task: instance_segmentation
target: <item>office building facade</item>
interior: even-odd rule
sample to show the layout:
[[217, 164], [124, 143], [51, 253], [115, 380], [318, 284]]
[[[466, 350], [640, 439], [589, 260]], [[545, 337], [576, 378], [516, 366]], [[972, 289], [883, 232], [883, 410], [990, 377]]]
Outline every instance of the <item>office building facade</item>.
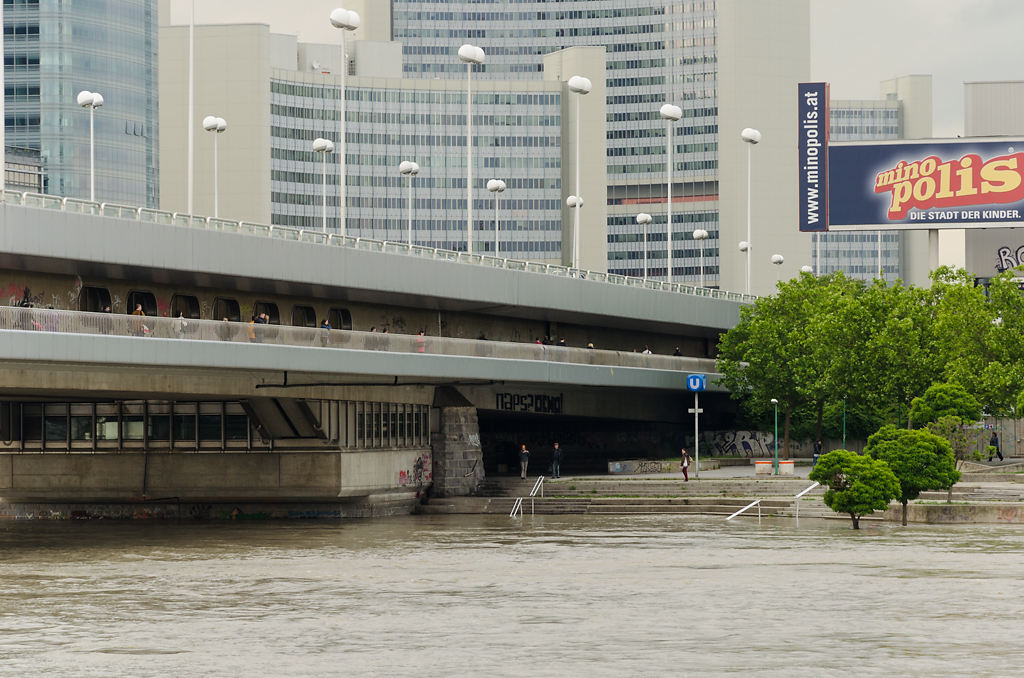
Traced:
[[[575, 148], [567, 148], [566, 64], [585, 63], [603, 92], [604, 50], [572, 49], [548, 56], [548, 66], [537, 79], [509, 81], [491, 80], [473, 82], [473, 223], [467, 228], [466, 145], [466, 81], [452, 79], [432, 80], [403, 78], [401, 48], [395, 43], [355, 39], [346, 51], [346, 100], [345, 234], [404, 243], [409, 238], [410, 194], [413, 243], [465, 251], [470, 230], [474, 252], [557, 263], [566, 258], [563, 183], [573, 176]], [[194, 213], [316, 230], [325, 229], [323, 198], [327, 198], [326, 231], [340, 233], [339, 138], [340, 57], [337, 45], [299, 43], [295, 36], [273, 34], [265, 24], [196, 26]], [[164, 125], [163, 208], [185, 211], [187, 190], [187, 27], [166, 25], [161, 28], [161, 114]], [[581, 162], [593, 164], [604, 157], [603, 97], [584, 120]], [[225, 118], [228, 130], [217, 135], [219, 172], [213, 176], [213, 137], [199, 123], [207, 114]], [[580, 266], [604, 270], [605, 250], [601, 246], [581, 257]], [[604, 173], [593, 171], [585, 180], [586, 191], [594, 195], [604, 192]], [[335, 152], [324, 155], [312, 150], [315, 138], [332, 140]], [[399, 173], [401, 161], [417, 162], [421, 170], [412, 179]], [[508, 188], [496, 197], [485, 188], [489, 179], [502, 179]], [[586, 208], [604, 223], [605, 207], [601, 199]], [[215, 181], [220, 205], [213, 206]]]
[[[795, 181], [795, 86], [809, 71], [808, 2], [717, 2], [713, 0], [636, 0], [557, 3], [515, 0], [499, 4], [458, 0], [450, 1], [392, 0], [388, 9], [394, 40], [403, 44], [406, 76], [432, 79], [464, 77], [465, 67], [454, 56], [461, 43], [480, 45], [489, 56], [479, 75], [481, 79], [537, 78], [546, 53], [571, 46], [594, 46], [606, 49], [607, 155], [607, 251], [609, 271], [666, 278], [669, 260], [667, 221], [670, 194], [672, 211], [672, 280], [698, 282], [701, 251], [692, 234], [699, 228], [710, 233], [704, 248], [704, 271], [708, 283], [743, 290], [747, 257], [736, 248], [746, 237], [747, 156], [739, 131], [746, 126], [760, 128], [765, 140], [754, 152], [752, 191], [758, 223], [752, 256], [754, 287], [768, 290], [779, 276], [805, 262], [808, 238], [795, 230], [795, 201], [778, 197]], [[672, 125], [672, 183], [668, 184], [668, 124], [658, 113], [665, 102], [681, 107], [683, 117]], [[768, 242], [792, 259], [782, 271], [771, 269]], [[643, 228], [634, 219], [639, 212], [651, 213], [654, 221], [647, 227], [645, 268]]]
[[76, 96], [81, 89], [100, 93], [106, 102], [95, 113], [95, 191], [97, 200], [155, 207], [159, 204], [159, 143], [157, 95], [157, 0], [95, 0], [73, 3], [56, 0], [3, 0], [5, 83], [5, 145], [40, 154], [44, 192], [80, 198], [90, 197], [90, 113], [77, 105]]

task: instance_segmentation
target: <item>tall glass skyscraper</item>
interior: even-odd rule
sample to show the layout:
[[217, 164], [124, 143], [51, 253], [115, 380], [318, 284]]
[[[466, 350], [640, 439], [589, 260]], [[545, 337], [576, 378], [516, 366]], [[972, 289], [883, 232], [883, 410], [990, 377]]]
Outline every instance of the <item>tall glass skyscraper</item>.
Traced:
[[106, 102], [95, 113], [95, 149], [96, 199], [103, 201], [155, 207], [159, 204], [158, 116], [157, 111], [157, 0], [89, 0], [81, 3], [64, 0], [3, 0], [6, 145], [40, 152], [46, 193], [88, 199], [90, 191], [90, 135], [89, 112], [77, 106], [76, 95], [81, 89], [100, 93]]
[[666, 125], [658, 113], [662, 104], [671, 103], [681, 107], [684, 117], [673, 125], [673, 254], [673, 280], [695, 282], [699, 275], [699, 251], [691, 236], [695, 229], [706, 229], [705, 270], [709, 281], [718, 277], [718, 84], [716, 0], [578, 0], [574, 2], [447, 0], [392, 0], [393, 40], [403, 43], [406, 78], [463, 78], [466, 69], [453, 54], [466, 41], [484, 48], [487, 62], [474, 73], [474, 79], [540, 79], [544, 54], [576, 45], [606, 47], [608, 271], [639, 276], [644, 272], [642, 233], [634, 218], [638, 212], [650, 212], [654, 220], [648, 227], [648, 275], [665, 278], [668, 262], [667, 236]]

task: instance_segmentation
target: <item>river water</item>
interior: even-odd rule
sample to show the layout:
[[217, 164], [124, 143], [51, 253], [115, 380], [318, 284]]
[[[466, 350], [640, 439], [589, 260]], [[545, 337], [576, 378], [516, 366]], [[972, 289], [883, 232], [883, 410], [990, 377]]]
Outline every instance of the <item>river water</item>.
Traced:
[[196, 523], [0, 522], [0, 675], [9, 676], [732, 676], [1006, 676], [1024, 673], [1024, 610], [1021, 581], [1024, 530], [1007, 526], [898, 526], [869, 523], [854, 532], [847, 521], [736, 519], [684, 516], [526, 516], [522, 522], [495, 516], [423, 516], [346, 522]]

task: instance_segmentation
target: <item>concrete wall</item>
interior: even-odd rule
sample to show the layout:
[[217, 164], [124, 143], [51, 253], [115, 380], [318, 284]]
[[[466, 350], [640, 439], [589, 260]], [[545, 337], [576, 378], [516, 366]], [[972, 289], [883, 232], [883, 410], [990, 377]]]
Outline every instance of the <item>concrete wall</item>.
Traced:
[[[270, 108], [271, 36], [267, 25], [249, 24], [236, 26], [196, 26], [195, 31], [195, 50], [194, 189], [193, 214], [214, 215], [213, 133], [203, 130], [202, 119], [209, 115], [226, 118], [228, 130], [218, 135], [219, 193], [219, 214], [259, 223], [270, 223]], [[160, 28], [159, 83], [161, 139], [161, 209], [187, 212], [188, 84], [188, 27], [164, 26]]]
[[[579, 193], [585, 200], [579, 215], [579, 266], [584, 269], [607, 271], [607, 192], [605, 48], [601, 47], [577, 47], [561, 50], [545, 55], [543, 79], [562, 82], [562, 193], [563, 203], [562, 264], [571, 265], [575, 212], [565, 204], [565, 199], [576, 193], [577, 170], [579, 178]], [[572, 77], [577, 75], [589, 78], [594, 88], [589, 94], [581, 95], [570, 92], [566, 83]], [[581, 147], [577, 151], [577, 129]], [[580, 160], [578, 169], [576, 161], [577, 154]]]
[[[810, 79], [809, 0], [736, 0], [718, 3], [718, 133], [721, 288], [743, 292], [746, 282], [746, 255], [738, 250], [738, 243], [747, 238], [747, 144], [740, 139], [741, 129], [752, 126], [762, 132], [762, 141], [752, 148], [752, 210], [751, 293], [770, 294], [778, 280], [797, 276], [802, 266], [810, 263], [810, 235], [799, 233], [796, 196], [797, 168], [796, 140], [797, 126], [797, 83]], [[774, 253], [783, 254], [786, 263], [778, 267], [769, 262]]]
[[341, 498], [364, 497], [383, 492], [423, 492], [431, 481], [430, 450], [424, 449], [368, 452], [208, 453], [30, 454], [0, 454], [0, 501], [128, 501], [136, 499], [173, 496], [183, 501], [300, 501], [335, 501]]

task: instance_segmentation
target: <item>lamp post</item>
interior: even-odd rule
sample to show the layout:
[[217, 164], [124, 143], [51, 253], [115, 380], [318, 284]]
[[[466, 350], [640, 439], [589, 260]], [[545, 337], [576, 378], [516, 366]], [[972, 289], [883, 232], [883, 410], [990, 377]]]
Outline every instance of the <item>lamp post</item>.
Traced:
[[578, 199], [574, 212], [572, 258], [572, 268], [579, 268], [579, 246], [580, 228], [579, 223], [582, 204], [580, 182], [581, 159], [580, 140], [581, 129], [580, 100], [593, 89], [590, 79], [580, 76], [571, 76], [567, 83], [568, 89], [578, 95], [575, 99], [575, 116], [576, 120], [575, 139], [575, 195]]
[[327, 155], [334, 151], [334, 145], [332, 141], [324, 138], [316, 138], [313, 142], [313, 151], [322, 155], [322, 228], [323, 232], [327, 233], [327, 192], [326, 185], [327, 163]]
[[659, 113], [662, 118], [666, 120], [666, 145], [667, 159], [666, 163], [667, 175], [667, 242], [668, 246], [667, 253], [667, 281], [671, 283], [672, 279], [673, 261], [672, 200], [673, 149], [672, 137], [672, 123], [681, 119], [682, 111], [680, 107], [666, 103], [660, 108]]
[[[771, 256], [770, 261], [772, 264], [780, 267], [784, 262], [784, 255], [776, 253]], [[777, 281], [781, 282], [781, 273], [780, 275]], [[780, 269], [780, 274], [781, 272], [781, 267]]]
[[491, 192], [494, 196], [495, 216], [494, 228], [495, 232], [494, 237], [494, 256], [499, 256], [499, 235], [498, 204], [499, 194], [506, 189], [506, 183], [502, 180], [496, 179], [492, 179], [487, 182], [487, 190]]
[[646, 282], [648, 275], [648, 261], [647, 238], [647, 225], [652, 222], [652, 216], [647, 213], [640, 213], [635, 217], [636, 223], [642, 225], [643, 229], [643, 277]]
[[346, 233], [346, 104], [345, 89], [347, 70], [347, 65], [345, 53], [345, 40], [346, 32], [354, 31], [361, 25], [361, 19], [357, 12], [338, 7], [332, 11], [329, 18], [332, 25], [340, 30], [340, 56], [339, 131], [338, 137], [339, 155], [339, 232], [343, 237]]
[[104, 100], [101, 94], [83, 90], [77, 94], [77, 102], [79, 106], [90, 109], [90, 200], [95, 202], [95, 182], [94, 159], [94, 117], [95, 109], [103, 105]]
[[[576, 195], [570, 195], [566, 200], [567, 206], [575, 210], [576, 218], [576, 223], [578, 223], [578, 212], [583, 204], [583, 198]], [[573, 246], [571, 268], [578, 268], [576, 258], [576, 247], [575, 228], [574, 231], [574, 241]]]
[[708, 232], [703, 229], [696, 229], [693, 233], [693, 240], [700, 242], [700, 287], [705, 288], [704, 250], [704, 242], [709, 236]]
[[472, 213], [473, 209], [472, 198], [473, 194], [472, 179], [472, 108], [471, 77], [473, 65], [480, 65], [484, 63], [485, 53], [481, 47], [465, 44], [458, 49], [458, 58], [467, 65], [467, 138], [466, 142], [467, 152], [467, 253], [472, 253]]
[[225, 131], [227, 126], [226, 122], [223, 118], [212, 116], [206, 116], [203, 121], [203, 127], [205, 131], [214, 132], [214, 218], [219, 217], [219, 205], [218, 182], [219, 178], [218, 171], [218, 141], [219, 135]]
[[751, 255], [750, 250], [752, 241], [751, 228], [751, 150], [752, 146], [760, 142], [762, 137], [761, 133], [757, 130], [752, 128], [746, 128], [741, 131], [741, 139], [747, 143], [747, 233], [746, 241], [747, 246], [745, 250], [746, 254], [746, 294], [750, 295], [751, 289]]
[[413, 243], [413, 204], [412, 181], [413, 177], [419, 173], [420, 167], [416, 162], [410, 161], [402, 161], [399, 166], [399, 173], [408, 177], [408, 196], [407, 200], [408, 208], [408, 229], [407, 244], [411, 247]]
[[770, 402], [774, 407], [774, 450], [773, 471], [773, 475], [778, 475], [778, 399], [772, 398]]

